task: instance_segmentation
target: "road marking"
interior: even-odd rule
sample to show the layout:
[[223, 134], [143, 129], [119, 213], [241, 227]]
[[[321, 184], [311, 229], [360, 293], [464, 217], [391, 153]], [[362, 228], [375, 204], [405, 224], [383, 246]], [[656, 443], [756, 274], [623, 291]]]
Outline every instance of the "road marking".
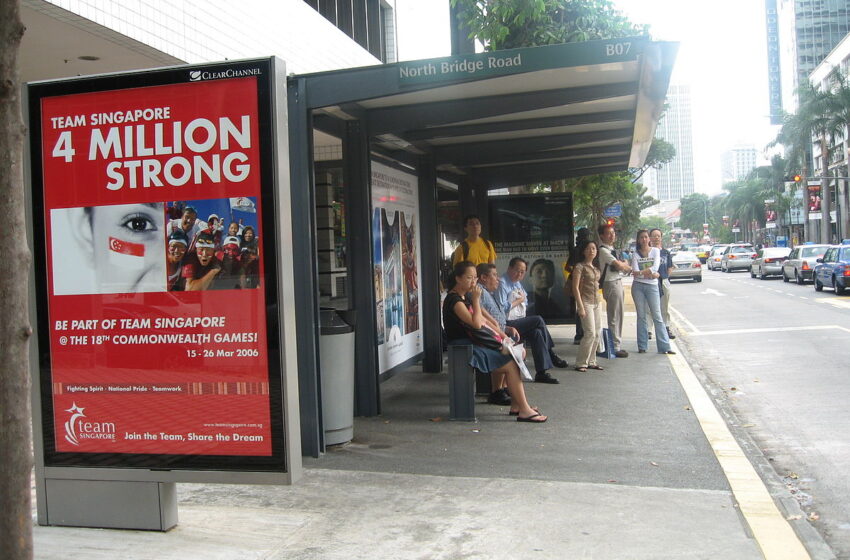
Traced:
[[722, 297], [725, 297], [726, 295], [718, 290], [711, 288], [707, 288], [701, 292], [701, 295], [714, 295]]
[[812, 330], [821, 330], [836, 329], [850, 332], [850, 329], [837, 325], [818, 325], [814, 326], [784, 327], [759, 328], [743, 329], [734, 329], [710, 331], [701, 331], [690, 333], [698, 336], [713, 335], [746, 334], [756, 333], [777, 332], [807, 331]]
[[[728, 427], [683, 356], [679, 354], [668, 356], [675, 372], [691, 404], [692, 409], [730, 485], [741, 512], [766, 560], [809, 559], [809, 554], [774, 502], [763, 482], [730, 432]], [[673, 349], [679, 350], [673, 342]]]
[[850, 300], [845, 300], [834, 298], [818, 298], [814, 300], [819, 303], [826, 303], [837, 307], [846, 309], [850, 309]]
[[809, 298], [805, 296], [799, 296], [801, 300], [802, 299], [808, 300]]
[[669, 306], [668, 310], [676, 316], [676, 323], [683, 323], [686, 325], [688, 332], [692, 334], [702, 334], [700, 330], [694, 325], [677, 309], [672, 306]]

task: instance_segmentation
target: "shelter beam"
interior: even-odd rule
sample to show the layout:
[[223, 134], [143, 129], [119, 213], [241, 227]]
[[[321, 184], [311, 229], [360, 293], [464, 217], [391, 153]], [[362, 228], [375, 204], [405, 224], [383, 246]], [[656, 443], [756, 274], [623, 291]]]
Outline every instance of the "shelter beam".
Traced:
[[305, 103], [306, 82], [302, 80], [290, 80], [288, 85], [290, 164], [292, 212], [292, 238], [302, 240], [292, 246], [293, 262], [301, 264], [299, 281], [294, 283], [294, 310], [298, 327], [296, 331], [301, 432], [302, 455], [317, 457], [324, 449], [321, 413], [320, 379], [317, 374], [319, 363], [318, 341], [319, 337], [318, 274], [317, 251], [315, 229], [315, 213], [312, 138], [310, 112]]
[[357, 257], [349, 259], [350, 300], [356, 312], [355, 339], [355, 416], [372, 416], [380, 413], [378, 365], [375, 335], [377, 328], [375, 309], [374, 277], [372, 251], [371, 165], [368, 134], [364, 122], [356, 120], [346, 122], [346, 130], [343, 142], [343, 153], [345, 185], [344, 196], [347, 208], [347, 254]]
[[419, 212], [420, 266], [419, 275], [422, 297], [420, 304], [423, 320], [423, 335], [424, 345], [423, 372], [438, 373], [442, 371], [442, 337], [441, 332], [439, 274], [440, 246], [439, 233], [437, 229], [437, 187], [436, 172], [433, 157], [425, 156], [420, 159], [417, 167], [419, 202]]

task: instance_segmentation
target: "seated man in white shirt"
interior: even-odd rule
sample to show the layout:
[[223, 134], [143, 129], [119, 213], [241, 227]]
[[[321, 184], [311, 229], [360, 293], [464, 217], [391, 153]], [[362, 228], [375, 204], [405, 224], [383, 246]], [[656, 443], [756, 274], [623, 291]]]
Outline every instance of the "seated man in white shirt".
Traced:
[[[554, 353], [554, 344], [544, 320], [539, 315], [522, 316], [515, 319], [509, 319], [508, 311], [522, 306], [528, 296], [520, 282], [525, 273], [527, 265], [523, 258], [515, 257], [511, 262], [507, 273], [499, 281], [495, 265], [481, 264], [478, 269], [479, 281], [493, 297], [494, 311], [490, 313], [507, 334], [512, 334], [505, 329], [514, 329], [530, 348], [534, 359], [536, 373], [535, 382], [558, 384], [558, 380], [546, 371], [554, 367], [563, 368], [567, 367], [567, 362]], [[487, 305], [487, 298], [482, 297], [482, 307], [489, 312]], [[508, 297], [513, 297], [515, 304], [506, 303]]]

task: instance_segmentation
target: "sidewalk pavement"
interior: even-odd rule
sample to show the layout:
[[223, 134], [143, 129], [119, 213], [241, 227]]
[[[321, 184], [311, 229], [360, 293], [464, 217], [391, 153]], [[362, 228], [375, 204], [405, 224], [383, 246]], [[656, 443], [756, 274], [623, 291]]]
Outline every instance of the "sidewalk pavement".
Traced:
[[[675, 361], [654, 352], [637, 354], [634, 313], [628, 313], [624, 330], [624, 348], [631, 353], [627, 359], [599, 360], [605, 371], [580, 373], [572, 369], [552, 370], [560, 385], [526, 384], [529, 400], [551, 418], [542, 425], [517, 423], [505, 407], [486, 404], [479, 398], [477, 423], [448, 421], [447, 374], [423, 374], [414, 367], [381, 384], [382, 416], [356, 419], [354, 442], [332, 448], [320, 459], [305, 459], [305, 476], [292, 487], [233, 485], [179, 484], [179, 525], [167, 533], [35, 526], [35, 557], [41, 559], [338, 559], [367, 558], [438, 559], [621, 559], [697, 558], [714, 559], [800, 558], [799, 553], [778, 555], [755, 536], [720, 463], [675, 372]], [[574, 365], [573, 326], [552, 327], [557, 353]], [[805, 524], [803, 540], [814, 558], [829, 558], [830, 552]]]

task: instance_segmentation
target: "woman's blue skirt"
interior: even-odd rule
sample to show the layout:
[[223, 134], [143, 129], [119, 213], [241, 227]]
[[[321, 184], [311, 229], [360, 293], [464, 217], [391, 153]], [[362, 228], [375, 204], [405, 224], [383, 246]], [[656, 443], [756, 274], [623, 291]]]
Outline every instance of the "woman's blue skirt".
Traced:
[[471, 366], [482, 372], [488, 373], [500, 368], [512, 360], [511, 356], [503, 354], [499, 351], [475, 345], [468, 339], [457, 339], [449, 342], [452, 345], [463, 345], [467, 344], [472, 345], [473, 351], [469, 364]]

